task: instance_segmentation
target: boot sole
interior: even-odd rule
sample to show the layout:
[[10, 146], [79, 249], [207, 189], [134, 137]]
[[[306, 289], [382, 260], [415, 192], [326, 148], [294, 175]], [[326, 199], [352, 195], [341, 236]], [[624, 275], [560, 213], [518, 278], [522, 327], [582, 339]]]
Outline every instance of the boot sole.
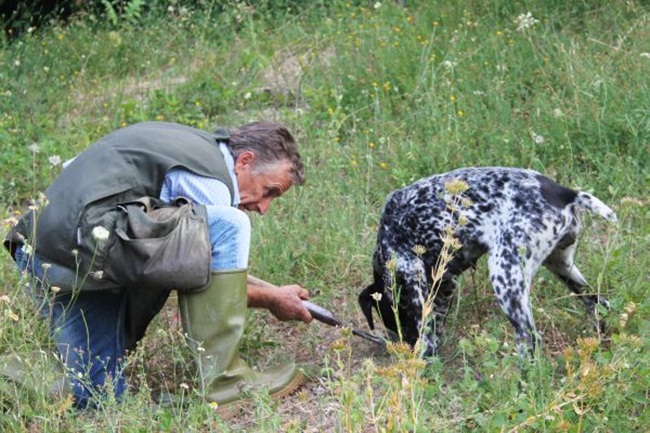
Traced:
[[[245, 399], [224, 404], [217, 407], [216, 411], [222, 420], [226, 421], [238, 416], [241, 412], [248, 404], [252, 403], [252, 399]], [[281, 389], [275, 392], [270, 394], [270, 397], [275, 400], [279, 400], [292, 394], [305, 383], [306, 379], [305, 375], [299, 370], [298, 370], [296, 375], [291, 382]]]

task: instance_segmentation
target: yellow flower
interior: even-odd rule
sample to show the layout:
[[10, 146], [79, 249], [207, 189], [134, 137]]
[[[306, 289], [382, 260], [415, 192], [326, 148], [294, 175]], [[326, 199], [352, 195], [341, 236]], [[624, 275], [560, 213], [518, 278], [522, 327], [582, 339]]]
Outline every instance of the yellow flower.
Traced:
[[375, 147], [375, 143], [373, 142], [369, 142], [368, 146], [371, 148], [374, 148]]
[[458, 110], [457, 113], [458, 117], [463, 117], [465, 114], [466, 113], [462, 110]]
[[352, 167], [356, 167], [358, 164], [358, 162], [357, 161], [353, 159], [350, 163]]
[[388, 168], [388, 164], [384, 162], [382, 162], [378, 165], [383, 169], [387, 169]]

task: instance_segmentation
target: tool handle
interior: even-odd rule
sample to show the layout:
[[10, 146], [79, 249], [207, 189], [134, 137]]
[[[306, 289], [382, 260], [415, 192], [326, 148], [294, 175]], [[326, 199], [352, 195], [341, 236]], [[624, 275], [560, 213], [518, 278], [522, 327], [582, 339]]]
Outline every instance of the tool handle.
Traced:
[[330, 311], [312, 302], [305, 300], [301, 301], [305, 307], [311, 314], [313, 318], [317, 320], [332, 326], [344, 326], [343, 322], [339, 319]]

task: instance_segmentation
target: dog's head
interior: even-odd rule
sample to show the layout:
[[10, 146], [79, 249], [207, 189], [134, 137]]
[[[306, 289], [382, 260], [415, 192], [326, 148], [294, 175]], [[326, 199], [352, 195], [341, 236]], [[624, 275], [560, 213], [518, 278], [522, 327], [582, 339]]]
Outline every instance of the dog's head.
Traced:
[[381, 280], [375, 279], [375, 282], [362, 291], [358, 298], [359, 304], [371, 330], [374, 329], [373, 308], [375, 308], [386, 328], [391, 331], [397, 333], [397, 323], [394, 312], [392, 308], [392, 304], [391, 297], [385, 294]]

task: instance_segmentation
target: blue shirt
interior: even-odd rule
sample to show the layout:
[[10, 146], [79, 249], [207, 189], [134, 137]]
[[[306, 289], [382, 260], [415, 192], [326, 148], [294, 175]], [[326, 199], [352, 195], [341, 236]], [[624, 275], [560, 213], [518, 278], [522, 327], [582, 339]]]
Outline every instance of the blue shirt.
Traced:
[[[230, 206], [232, 197], [226, 184], [219, 180], [198, 175], [182, 168], [177, 168], [170, 170], [166, 175], [162, 187], [160, 195], [160, 199], [168, 203], [177, 196], [183, 196], [198, 204], [217, 206]], [[240, 199], [234, 168], [234, 158], [228, 148], [224, 143], [219, 143], [219, 148], [223, 155], [233, 184], [234, 192], [233, 206], [238, 206]]]

